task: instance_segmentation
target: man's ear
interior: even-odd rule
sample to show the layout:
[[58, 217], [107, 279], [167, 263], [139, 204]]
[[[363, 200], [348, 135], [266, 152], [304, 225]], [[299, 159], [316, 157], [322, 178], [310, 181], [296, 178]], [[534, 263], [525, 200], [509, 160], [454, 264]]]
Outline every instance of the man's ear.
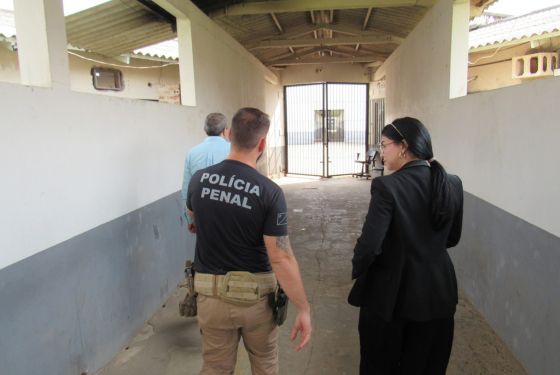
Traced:
[[231, 131], [231, 129], [226, 127], [222, 132], [222, 137], [227, 140], [230, 141]]
[[266, 147], [266, 136], [261, 138], [260, 138], [259, 142], [257, 148], [258, 146], [258, 151], [259, 153], [263, 153]]

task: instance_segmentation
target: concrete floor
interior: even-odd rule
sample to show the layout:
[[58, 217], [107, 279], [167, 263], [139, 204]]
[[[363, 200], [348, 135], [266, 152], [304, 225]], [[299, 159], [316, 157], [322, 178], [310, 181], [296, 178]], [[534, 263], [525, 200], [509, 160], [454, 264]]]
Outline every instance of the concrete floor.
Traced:
[[[352, 248], [359, 233], [368, 207], [370, 181], [347, 178], [324, 180], [306, 180], [285, 178], [279, 181], [285, 190], [290, 212], [290, 238], [302, 272], [308, 296], [313, 308], [314, 334], [311, 344], [300, 353], [294, 353], [288, 336], [293, 318], [293, 307], [280, 336], [280, 374], [301, 375], [329, 375], [358, 374], [359, 348], [357, 330], [358, 309], [346, 304], [346, 297], [351, 285], [350, 276]], [[178, 315], [178, 304], [183, 292], [180, 288], [174, 294], [127, 346], [98, 375], [183, 375], [198, 374], [202, 364], [199, 333], [195, 318], [183, 318]], [[483, 318], [465, 298], [461, 296], [456, 317], [455, 339], [448, 374], [453, 375], [465, 374], [522, 375], [527, 373]], [[250, 369], [245, 351], [240, 349], [236, 374], [250, 374]]]

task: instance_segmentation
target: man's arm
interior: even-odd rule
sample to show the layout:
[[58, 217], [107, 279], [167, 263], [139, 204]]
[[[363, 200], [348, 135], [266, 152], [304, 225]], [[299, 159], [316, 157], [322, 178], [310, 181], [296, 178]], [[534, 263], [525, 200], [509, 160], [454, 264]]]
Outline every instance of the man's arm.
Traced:
[[194, 222], [194, 212], [189, 209], [186, 207], [187, 216], [190, 220], [190, 222], [187, 222], [187, 228], [189, 232], [195, 234], [196, 232], [196, 226]]
[[188, 194], [188, 189], [190, 181], [192, 177], [192, 173], [190, 165], [190, 158], [191, 157], [187, 156], [184, 166], [184, 170], [182, 187], [181, 191], [182, 207], [184, 217], [187, 223], [187, 227], [189, 228], [189, 231], [191, 231], [190, 227], [193, 223], [192, 219], [187, 212], [187, 208], [186, 206]]
[[457, 211], [453, 219], [451, 229], [448, 238], [447, 243], [447, 247], [450, 248], [456, 246], [459, 242], [462, 232], [463, 205], [463, 192], [462, 183], [460, 179], [456, 176], [449, 176], [450, 179], [455, 186], [457, 197]]
[[292, 329], [290, 338], [294, 340], [301, 331], [301, 339], [299, 344], [295, 350], [298, 351], [304, 347], [310, 340], [312, 330], [310, 312], [310, 306], [307, 300], [298, 264], [292, 251], [288, 236], [281, 236], [277, 237], [264, 235], [264, 241], [272, 268], [280, 284], [290, 299], [297, 308], [298, 312]]

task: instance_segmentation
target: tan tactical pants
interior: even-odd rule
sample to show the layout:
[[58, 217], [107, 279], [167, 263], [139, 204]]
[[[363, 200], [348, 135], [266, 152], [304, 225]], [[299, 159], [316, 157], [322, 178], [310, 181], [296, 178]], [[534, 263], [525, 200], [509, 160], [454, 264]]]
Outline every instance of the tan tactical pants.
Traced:
[[205, 296], [199, 294], [197, 298], [198, 310], [198, 321], [202, 336], [203, 346], [203, 367], [200, 375], [210, 375], [233, 374], [236, 364], [238, 344], [241, 336], [248, 353], [253, 375], [278, 375], [278, 328], [273, 321], [272, 311], [266, 298], [262, 299], [254, 305], [247, 307], [239, 306], [224, 302], [218, 298]]

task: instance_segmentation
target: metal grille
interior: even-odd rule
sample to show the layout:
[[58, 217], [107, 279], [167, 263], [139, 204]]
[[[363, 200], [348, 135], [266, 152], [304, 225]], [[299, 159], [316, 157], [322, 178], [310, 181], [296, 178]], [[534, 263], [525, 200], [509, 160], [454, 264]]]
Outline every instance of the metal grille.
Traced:
[[377, 147], [381, 140], [381, 132], [385, 124], [385, 105], [383, 97], [382, 99], [371, 99], [370, 101], [369, 126], [368, 130], [369, 135], [368, 140], [368, 150]]
[[355, 161], [360, 153], [360, 159], [366, 159], [366, 146], [368, 127], [368, 84], [328, 83], [317, 84], [286, 86], [284, 94], [285, 101], [287, 172], [293, 174], [315, 175], [324, 177], [356, 173], [358, 166]]

